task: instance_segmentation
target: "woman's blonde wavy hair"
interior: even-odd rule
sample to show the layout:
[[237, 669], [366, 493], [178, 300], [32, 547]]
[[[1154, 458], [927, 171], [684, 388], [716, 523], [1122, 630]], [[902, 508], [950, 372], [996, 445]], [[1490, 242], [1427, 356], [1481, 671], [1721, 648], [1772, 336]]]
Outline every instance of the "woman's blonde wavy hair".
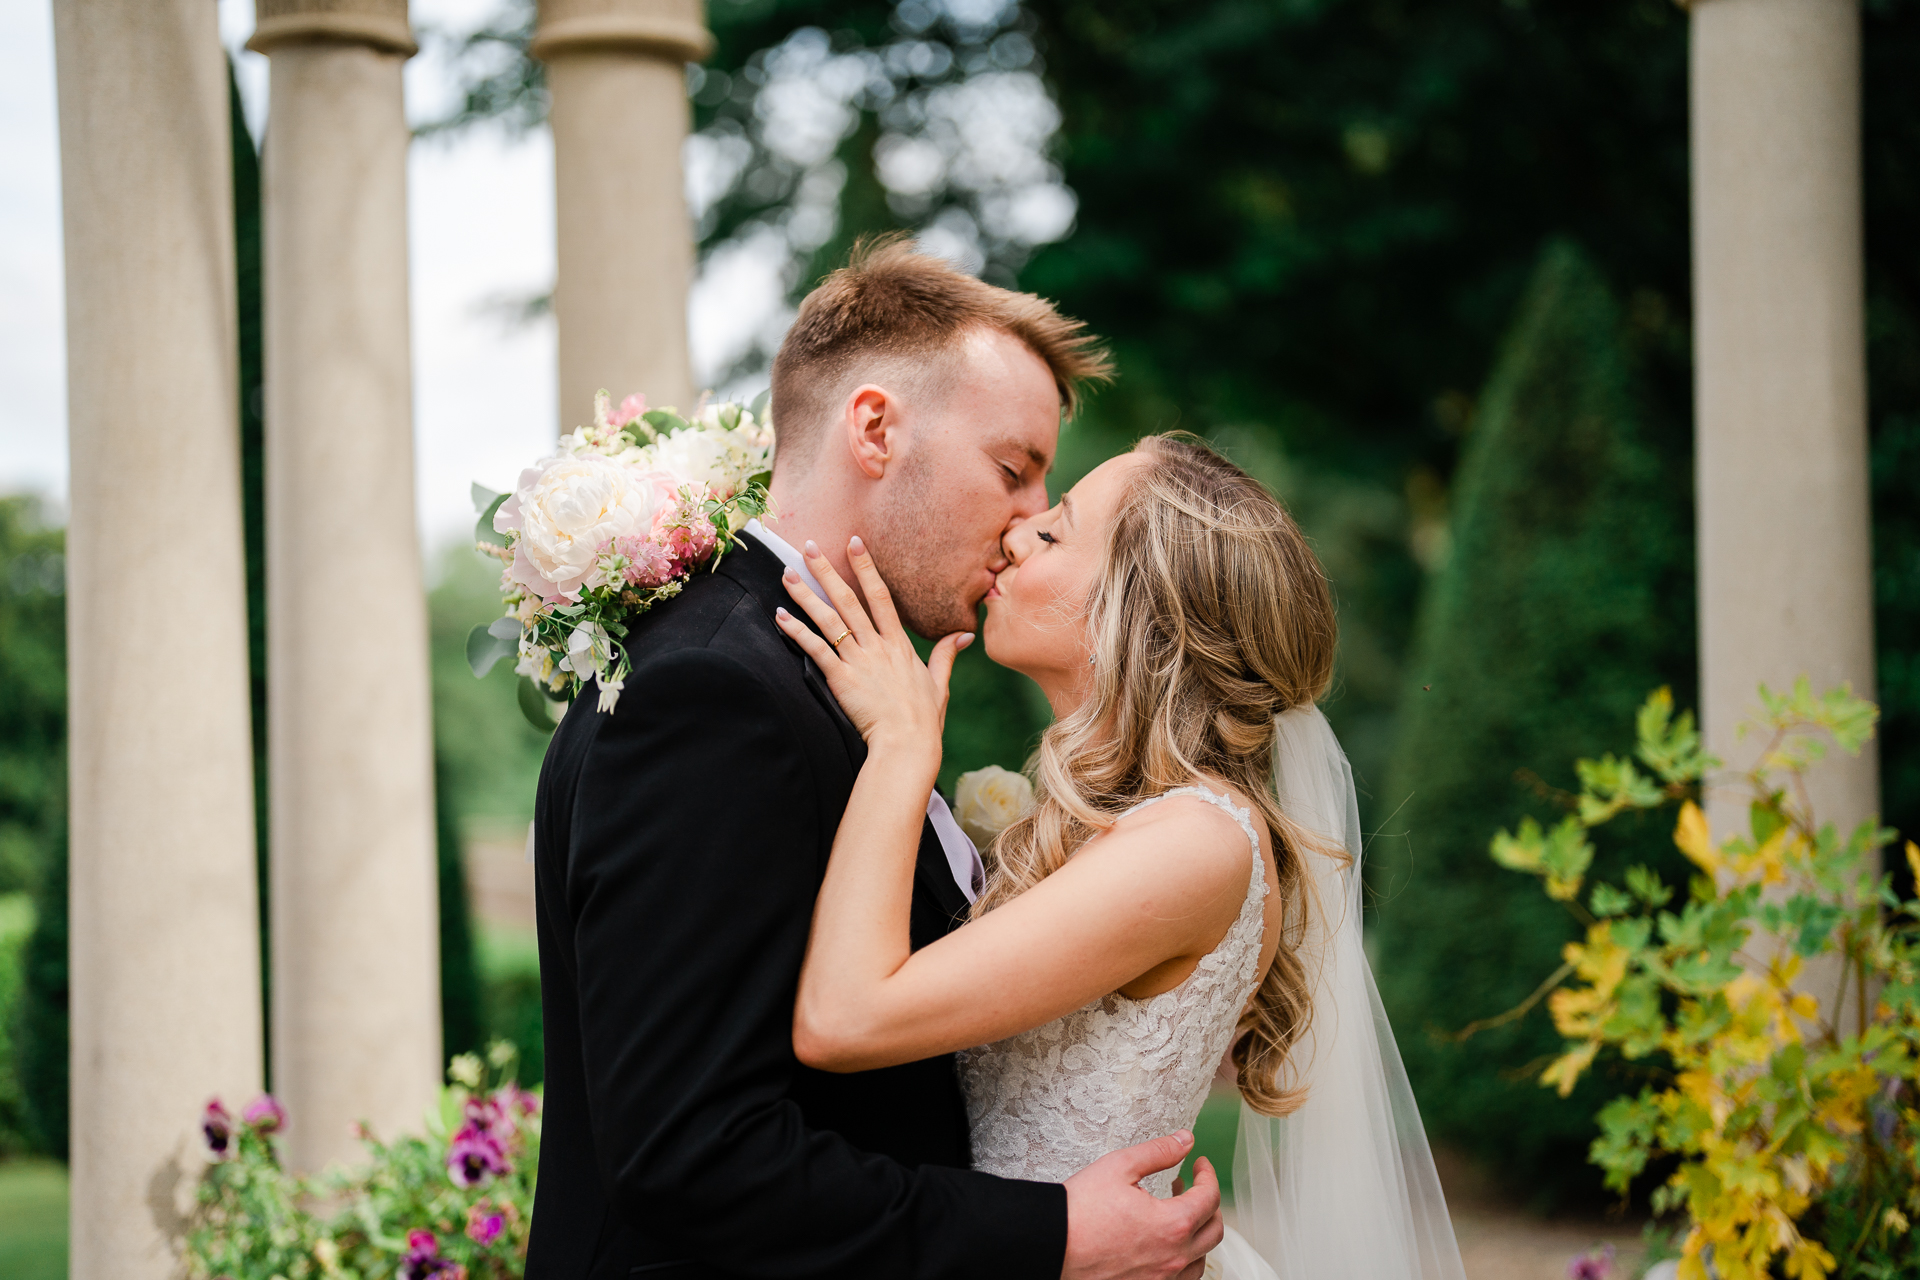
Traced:
[[1337, 631], [1335, 611], [1323, 570], [1292, 518], [1261, 484], [1191, 435], [1177, 433], [1143, 438], [1135, 448], [1148, 462], [1133, 474], [1109, 530], [1104, 560], [1084, 609], [1095, 674], [1090, 697], [1046, 731], [1028, 767], [1036, 792], [1035, 810], [1000, 834], [990, 849], [990, 875], [973, 914], [981, 915], [1040, 882], [1136, 802], [1205, 777], [1223, 780], [1251, 799], [1270, 834], [1284, 909], [1281, 944], [1237, 1030], [1232, 1052], [1242, 1096], [1262, 1115], [1284, 1116], [1304, 1102], [1304, 1088], [1289, 1087], [1288, 1052], [1306, 1029], [1311, 1007], [1310, 981], [1298, 952], [1311, 896], [1302, 856], [1310, 848], [1345, 857], [1282, 813], [1272, 785], [1276, 715], [1317, 701], [1331, 682]]

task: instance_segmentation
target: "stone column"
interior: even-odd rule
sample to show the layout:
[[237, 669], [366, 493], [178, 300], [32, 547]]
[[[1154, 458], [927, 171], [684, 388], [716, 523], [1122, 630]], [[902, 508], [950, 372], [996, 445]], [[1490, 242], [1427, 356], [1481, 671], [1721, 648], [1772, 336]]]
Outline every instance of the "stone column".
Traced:
[[417, 1128], [440, 1079], [437, 925], [426, 619], [414, 501], [406, 204], [407, 129], [402, 110], [401, 64], [413, 51], [404, 0], [260, 0], [252, 47], [271, 57], [269, 118], [263, 153], [266, 480], [272, 868], [272, 1021], [274, 1086], [291, 1111], [290, 1158], [299, 1169], [359, 1154], [350, 1128], [362, 1120], [383, 1136]]
[[[1802, 674], [1818, 689], [1848, 680], [1859, 695], [1873, 697], [1875, 684], [1865, 416], [1859, 93], [1859, 15], [1856, 0], [1695, 0], [1691, 8], [1691, 117], [1700, 621], [1703, 721], [1708, 747], [1734, 768], [1750, 767], [1761, 743], [1735, 738], [1735, 727], [1758, 712], [1757, 684], [1784, 691]], [[1877, 755], [1870, 749], [1858, 759], [1836, 758], [1815, 770], [1810, 795], [1819, 816], [1848, 827], [1878, 811]], [[1745, 825], [1745, 800], [1729, 793], [1708, 807], [1716, 833]]]
[[699, 0], [541, 0], [532, 53], [547, 64], [556, 176], [558, 371], [561, 431], [590, 421], [593, 394], [603, 387], [615, 396], [644, 391], [651, 404], [690, 408], [695, 394], [688, 352], [686, 300], [693, 269], [692, 231], [683, 193], [681, 150], [690, 123], [684, 64], [705, 59], [713, 48]]
[[72, 1273], [79, 1280], [161, 1280], [174, 1270], [168, 1244], [201, 1165], [198, 1115], [216, 1094], [237, 1112], [260, 1087], [262, 1046], [238, 439], [236, 295], [226, 72], [212, 5], [202, 0], [57, 0], [53, 7], [60, 129], [67, 309], [72, 504], [67, 542], [71, 817]]

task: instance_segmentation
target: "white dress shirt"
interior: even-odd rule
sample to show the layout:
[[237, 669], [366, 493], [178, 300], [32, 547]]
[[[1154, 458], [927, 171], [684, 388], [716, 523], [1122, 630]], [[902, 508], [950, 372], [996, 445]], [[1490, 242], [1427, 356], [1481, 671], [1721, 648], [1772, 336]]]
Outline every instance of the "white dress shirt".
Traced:
[[[935, 789], [930, 795], [926, 809], [927, 815], [940, 841], [955, 882], [969, 902], [973, 902], [984, 887], [984, 868], [979, 852], [959, 826], [944, 798]], [[781, 537], [767, 529], [757, 518], [748, 522], [743, 530], [799, 574], [803, 582], [823, 601], [829, 600], [827, 594], [807, 568], [801, 554]]]

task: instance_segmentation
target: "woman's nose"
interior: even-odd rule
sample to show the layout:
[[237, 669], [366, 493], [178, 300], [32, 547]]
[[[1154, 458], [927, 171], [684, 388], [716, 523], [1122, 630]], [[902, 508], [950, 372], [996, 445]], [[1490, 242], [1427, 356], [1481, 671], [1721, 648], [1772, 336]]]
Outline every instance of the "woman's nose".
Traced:
[[1002, 550], [1008, 561], [1015, 565], [1019, 565], [1030, 551], [1033, 540], [1026, 517], [1016, 517], [1009, 525], [1001, 539]]

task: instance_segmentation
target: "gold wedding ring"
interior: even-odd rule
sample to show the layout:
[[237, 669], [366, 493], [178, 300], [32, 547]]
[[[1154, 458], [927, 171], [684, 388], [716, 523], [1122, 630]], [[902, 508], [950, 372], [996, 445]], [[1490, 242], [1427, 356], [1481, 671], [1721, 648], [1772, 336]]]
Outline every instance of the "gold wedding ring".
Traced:
[[851, 634], [851, 628], [843, 630], [839, 636], [830, 641], [830, 643], [837, 653], [839, 645]]

